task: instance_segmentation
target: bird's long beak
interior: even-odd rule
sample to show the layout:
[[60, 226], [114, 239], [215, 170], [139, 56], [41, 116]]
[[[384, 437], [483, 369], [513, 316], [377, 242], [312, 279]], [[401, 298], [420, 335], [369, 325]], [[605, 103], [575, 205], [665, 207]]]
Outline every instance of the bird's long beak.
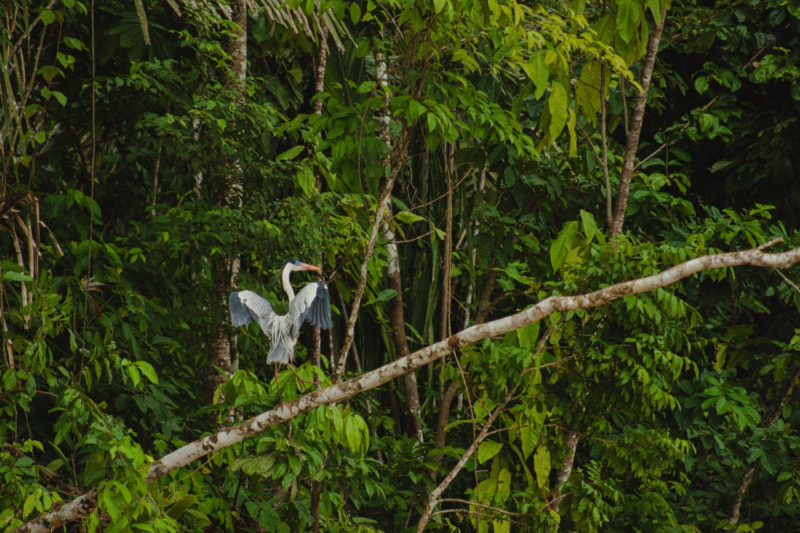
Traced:
[[319, 266], [302, 263], [300, 267], [304, 270], [309, 270], [317, 272], [321, 272], [321, 267]]

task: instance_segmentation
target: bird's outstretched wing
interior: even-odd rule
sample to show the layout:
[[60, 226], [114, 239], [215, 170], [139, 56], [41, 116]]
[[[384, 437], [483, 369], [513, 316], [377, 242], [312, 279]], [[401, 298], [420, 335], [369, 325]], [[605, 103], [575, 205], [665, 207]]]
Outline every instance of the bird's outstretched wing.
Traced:
[[295, 327], [297, 332], [304, 322], [307, 322], [313, 326], [322, 329], [330, 329], [332, 326], [332, 321], [330, 315], [330, 303], [328, 289], [326, 284], [322, 282], [314, 282], [306, 285], [295, 297], [290, 303], [288, 315], [290, 316], [294, 329]]
[[231, 293], [229, 299], [229, 307], [233, 325], [238, 326], [246, 325], [253, 320], [257, 321], [263, 330], [267, 333], [266, 326], [267, 320], [274, 312], [270, 303], [265, 299], [253, 291], [246, 290]]

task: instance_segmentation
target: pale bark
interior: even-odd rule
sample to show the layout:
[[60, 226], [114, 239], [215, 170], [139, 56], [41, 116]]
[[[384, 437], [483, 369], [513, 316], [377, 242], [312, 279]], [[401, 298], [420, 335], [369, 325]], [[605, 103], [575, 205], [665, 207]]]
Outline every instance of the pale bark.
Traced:
[[618, 189], [614, 214], [609, 233], [612, 238], [620, 234], [624, 223], [628, 200], [629, 190], [641, 133], [645, 108], [653, 71], [656, 56], [666, 18], [666, 8], [661, 13], [660, 21], [655, 27], [650, 35], [644, 64], [642, 68], [640, 85], [642, 90], [638, 96], [634, 105], [630, 130], [627, 136], [626, 147], [623, 162], [623, 166]]
[[561, 493], [563, 484], [569, 479], [573, 468], [576, 450], [579, 440], [577, 433], [570, 433], [567, 437], [565, 444], [567, 448], [567, 452], [562, 460], [562, 464], [557, 473], [555, 487], [551, 493], [549, 506], [555, 513], [559, 513], [559, 508], [562, 497]]
[[391, 193], [407, 149], [407, 140], [399, 145], [393, 145], [388, 126], [391, 118], [388, 108], [389, 97], [388, 78], [385, 62], [382, 53], [377, 53], [375, 59], [377, 66], [376, 78], [379, 89], [383, 94], [386, 105], [379, 119], [381, 125], [380, 133], [386, 147], [386, 152], [383, 162], [385, 173], [385, 179], [379, 195], [377, 208], [370, 231], [370, 235], [360, 270], [359, 281], [354, 294], [353, 301], [345, 332], [345, 337], [337, 359], [333, 375], [334, 382], [339, 382], [345, 370], [347, 357], [355, 335], [354, 327], [357, 320], [361, 302], [366, 286], [367, 268], [377, 243], [378, 234], [387, 213], [390, 209]]
[[[410, 353], [405, 328], [404, 306], [402, 295], [402, 279], [400, 267], [398, 249], [394, 233], [386, 220], [391, 218], [391, 204], [387, 202], [385, 219], [383, 223], [383, 231], [386, 242], [388, 263], [387, 268], [387, 277], [389, 288], [393, 289], [396, 294], [390, 301], [390, 320], [392, 335], [397, 357], [405, 357]], [[411, 434], [419, 441], [423, 442], [423, 437], [421, 421], [421, 411], [416, 373], [412, 371], [404, 376], [404, 387], [407, 407], [411, 416], [410, 425]]]
[[[570, 296], [551, 296], [520, 312], [482, 324], [475, 325], [390, 363], [352, 379], [308, 394], [269, 410], [241, 423], [231, 426], [179, 448], [151, 464], [146, 481], [154, 481], [204, 456], [237, 443], [266, 429], [322, 405], [340, 402], [364, 391], [378, 387], [399, 376], [428, 364], [458, 349], [481, 340], [502, 335], [534, 323], [553, 313], [594, 307], [609, 303], [626, 296], [648, 292], [671, 285], [687, 277], [705, 270], [749, 265], [759, 267], [784, 269], [800, 262], [800, 247], [778, 253], [766, 253], [762, 250], [783, 240], [776, 239], [754, 249], [704, 256], [692, 259], [653, 275], [619, 283], [585, 294]], [[76, 511], [69, 514], [62, 512], [58, 514], [63, 523], [86, 515], [77, 509], [90, 509], [91, 492], [67, 504]], [[51, 523], [61, 508], [51, 511], [20, 527], [17, 531], [32, 531], [35, 524]], [[76, 505], [78, 500], [83, 502], [83, 507]]]

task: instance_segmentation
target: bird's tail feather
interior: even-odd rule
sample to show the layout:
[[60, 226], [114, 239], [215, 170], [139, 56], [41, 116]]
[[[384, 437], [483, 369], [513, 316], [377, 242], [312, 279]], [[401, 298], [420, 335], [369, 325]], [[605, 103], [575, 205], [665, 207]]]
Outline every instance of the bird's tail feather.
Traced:
[[268, 354], [267, 363], [281, 363], [286, 364], [291, 363], [294, 357], [294, 351], [281, 343], [274, 343]]

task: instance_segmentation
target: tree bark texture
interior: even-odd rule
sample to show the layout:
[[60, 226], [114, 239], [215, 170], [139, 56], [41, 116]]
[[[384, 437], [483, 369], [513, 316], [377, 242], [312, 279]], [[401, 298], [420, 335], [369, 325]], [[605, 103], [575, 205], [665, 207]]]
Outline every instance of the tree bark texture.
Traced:
[[[747, 265], [758, 267], [784, 269], [800, 262], [800, 247], [777, 253], [766, 253], [762, 250], [783, 240], [776, 239], [754, 249], [697, 257], [653, 275], [618, 283], [589, 293], [571, 296], [551, 296], [520, 312], [482, 324], [471, 326], [449, 337], [350, 380], [317, 390], [237, 424], [222, 429], [217, 432], [185, 445], [153, 462], [146, 477], [149, 483], [213, 452], [235, 444], [268, 428], [322, 405], [343, 401], [364, 391], [378, 387], [399, 376], [428, 364], [460, 348], [487, 338], [503, 335], [536, 322], [555, 312], [563, 312], [600, 306], [629, 295], [644, 293], [668, 286], [696, 273], [711, 269], [728, 268]], [[54, 527], [85, 516], [93, 507], [97, 496], [89, 492], [21, 526], [15, 531], [43, 531], [44, 524]]]
[[[243, 98], [247, 70], [246, 13], [246, 0], [232, 0], [231, 5], [231, 19], [237, 26], [225, 43], [226, 50], [232, 57], [231, 73], [226, 81], [227, 86], [236, 92], [239, 98]], [[212, 329], [209, 342], [210, 356], [207, 385], [209, 390], [209, 397], [212, 398], [217, 387], [229, 379], [236, 364], [228, 333], [227, 319], [217, 323]], [[228, 291], [239, 273], [239, 257], [224, 255], [211, 262], [213, 301], [216, 308], [227, 309]], [[222, 183], [217, 186], [218, 194], [216, 201], [222, 208], [241, 202], [241, 185], [235, 181], [235, 175], [239, 162], [232, 161], [227, 164], [229, 171], [221, 180]]]
[[661, 13], [660, 21], [653, 30], [649, 38], [645, 60], [642, 70], [640, 83], [642, 90], [636, 100], [632, 116], [630, 131], [627, 137], [626, 145], [613, 219], [609, 233], [612, 238], [617, 236], [621, 233], [627, 207], [630, 184], [633, 175], [634, 163], [638, 149], [646, 103], [657, 53], [666, 18], [666, 8]]

